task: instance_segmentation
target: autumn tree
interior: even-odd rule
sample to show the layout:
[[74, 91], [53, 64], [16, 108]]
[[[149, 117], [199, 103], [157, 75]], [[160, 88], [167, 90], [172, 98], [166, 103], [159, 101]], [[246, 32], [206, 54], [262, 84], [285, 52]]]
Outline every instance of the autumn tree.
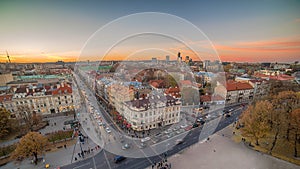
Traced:
[[274, 121], [282, 121], [280, 127], [281, 130], [285, 130], [286, 135], [286, 139], [289, 141], [290, 132], [291, 128], [291, 112], [296, 109], [300, 106], [300, 96], [298, 93], [291, 91], [283, 91], [274, 96], [272, 100], [273, 105], [275, 109], [274, 115], [275, 113], [280, 114], [280, 117], [274, 116], [272, 117], [276, 117], [278, 118], [273, 118], [272, 121], [274, 124]]
[[242, 133], [247, 136], [249, 136], [255, 139], [255, 144], [259, 146], [259, 139], [260, 139], [266, 136], [266, 134], [270, 131], [270, 127], [269, 123], [270, 113], [273, 109], [272, 104], [268, 101], [260, 101], [253, 105], [249, 106], [246, 110], [242, 115], [240, 119], [240, 121], [244, 126], [242, 129]]
[[9, 128], [10, 130], [9, 124], [10, 118], [9, 120], [10, 116], [10, 112], [3, 108], [0, 108], [0, 138], [2, 138], [8, 135], [9, 133]]
[[20, 159], [27, 158], [31, 156], [33, 157], [33, 160], [35, 164], [37, 164], [38, 156], [38, 155], [43, 153], [44, 150], [46, 145], [47, 145], [48, 141], [46, 137], [42, 135], [37, 132], [30, 132], [21, 138], [15, 150], [12, 154], [11, 158], [16, 159]]
[[294, 147], [294, 157], [298, 157], [297, 143], [299, 143], [300, 141], [300, 108], [296, 109], [291, 112], [291, 119], [290, 117], [291, 121], [290, 122], [292, 127], [292, 131], [294, 135], [293, 139]]

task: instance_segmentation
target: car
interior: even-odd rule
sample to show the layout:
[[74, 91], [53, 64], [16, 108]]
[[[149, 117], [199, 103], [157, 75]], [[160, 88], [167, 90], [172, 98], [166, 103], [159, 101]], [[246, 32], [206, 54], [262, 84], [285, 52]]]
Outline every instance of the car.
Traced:
[[102, 122], [98, 122], [98, 125], [101, 126], [104, 124]]
[[179, 145], [183, 143], [184, 142], [183, 139], [177, 139], [176, 141], [176, 145]]
[[111, 133], [111, 131], [109, 127], [108, 127], [105, 129], [107, 133]]
[[102, 124], [105, 129], [107, 125], [104, 123]]
[[142, 144], [143, 143], [148, 141], [152, 139], [150, 137], [146, 137], [142, 139], [141, 140]]
[[125, 143], [122, 147], [123, 150], [125, 150], [130, 148], [130, 145], [126, 143], [126, 145]]
[[192, 129], [193, 127], [194, 126], [189, 126], [184, 129], [187, 131], [188, 131]]
[[182, 125], [179, 127], [183, 129], [189, 126], [185, 124], [183, 125]]
[[168, 134], [172, 132], [172, 129], [169, 129], [163, 132], [166, 134]]
[[162, 137], [162, 134], [160, 133], [158, 133], [153, 137], [158, 138]]
[[167, 136], [167, 138], [170, 138], [174, 136], [174, 134], [173, 133], [169, 133]]
[[197, 128], [199, 125], [196, 123], [194, 123], [193, 126], [193, 128]]
[[154, 144], [159, 142], [161, 139], [162, 138], [154, 138], [156, 139], [152, 139], [152, 141]]
[[233, 111], [232, 107], [231, 109], [227, 110], [230, 112]]
[[114, 157], [114, 162], [117, 163], [118, 163], [126, 159], [126, 157], [122, 156], [118, 156], [120, 155]]
[[145, 143], [141, 143], [139, 146], [140, 149], [142, 149], [146, 147], [146, 144]]

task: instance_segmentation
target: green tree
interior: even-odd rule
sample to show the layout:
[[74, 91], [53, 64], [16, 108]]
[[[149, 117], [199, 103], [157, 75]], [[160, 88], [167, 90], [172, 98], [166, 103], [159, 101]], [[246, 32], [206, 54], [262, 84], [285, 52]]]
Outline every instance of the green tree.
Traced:
[[10, 124], [9, 126], [10, 118], [10, 112], [3, 108], [0, 108], [0, 138], [2, 138], [8, 135], [10, 131]]
[[43, 153], [44, 150], [46, 145], [47, 145], [48, 141], [46, 137], [42, 135], [37, 132], [30, 132], [21, 138], [15, 150], [12, 154], [11, 158], [16, 159], [20, 159], [27, 158], [31, 156], [32, 156], [35, 164], [37, 164], [38, 156], [38, 155]]

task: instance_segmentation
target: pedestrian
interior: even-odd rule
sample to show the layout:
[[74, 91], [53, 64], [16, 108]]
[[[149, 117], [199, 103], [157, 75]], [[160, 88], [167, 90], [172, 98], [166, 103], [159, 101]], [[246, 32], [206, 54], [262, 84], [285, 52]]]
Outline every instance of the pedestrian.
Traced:
[[78, 156], [81, 157], [81, 154], [79, 153], [78, 152]]
[[216, 152], [215, 148], [213, 151]]
[[77, 161], [77, 157], [75, 157], [75, 161]]
[[65, 150], [67, 148], [65, 143], [64, 146]]

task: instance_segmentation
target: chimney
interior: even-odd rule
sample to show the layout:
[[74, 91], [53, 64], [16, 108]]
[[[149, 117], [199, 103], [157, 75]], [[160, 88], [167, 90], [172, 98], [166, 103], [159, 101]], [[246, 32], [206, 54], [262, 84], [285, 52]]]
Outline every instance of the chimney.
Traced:
[[29, 90], [26, 86], [26, 94], [27, 92], [28, 94]]

